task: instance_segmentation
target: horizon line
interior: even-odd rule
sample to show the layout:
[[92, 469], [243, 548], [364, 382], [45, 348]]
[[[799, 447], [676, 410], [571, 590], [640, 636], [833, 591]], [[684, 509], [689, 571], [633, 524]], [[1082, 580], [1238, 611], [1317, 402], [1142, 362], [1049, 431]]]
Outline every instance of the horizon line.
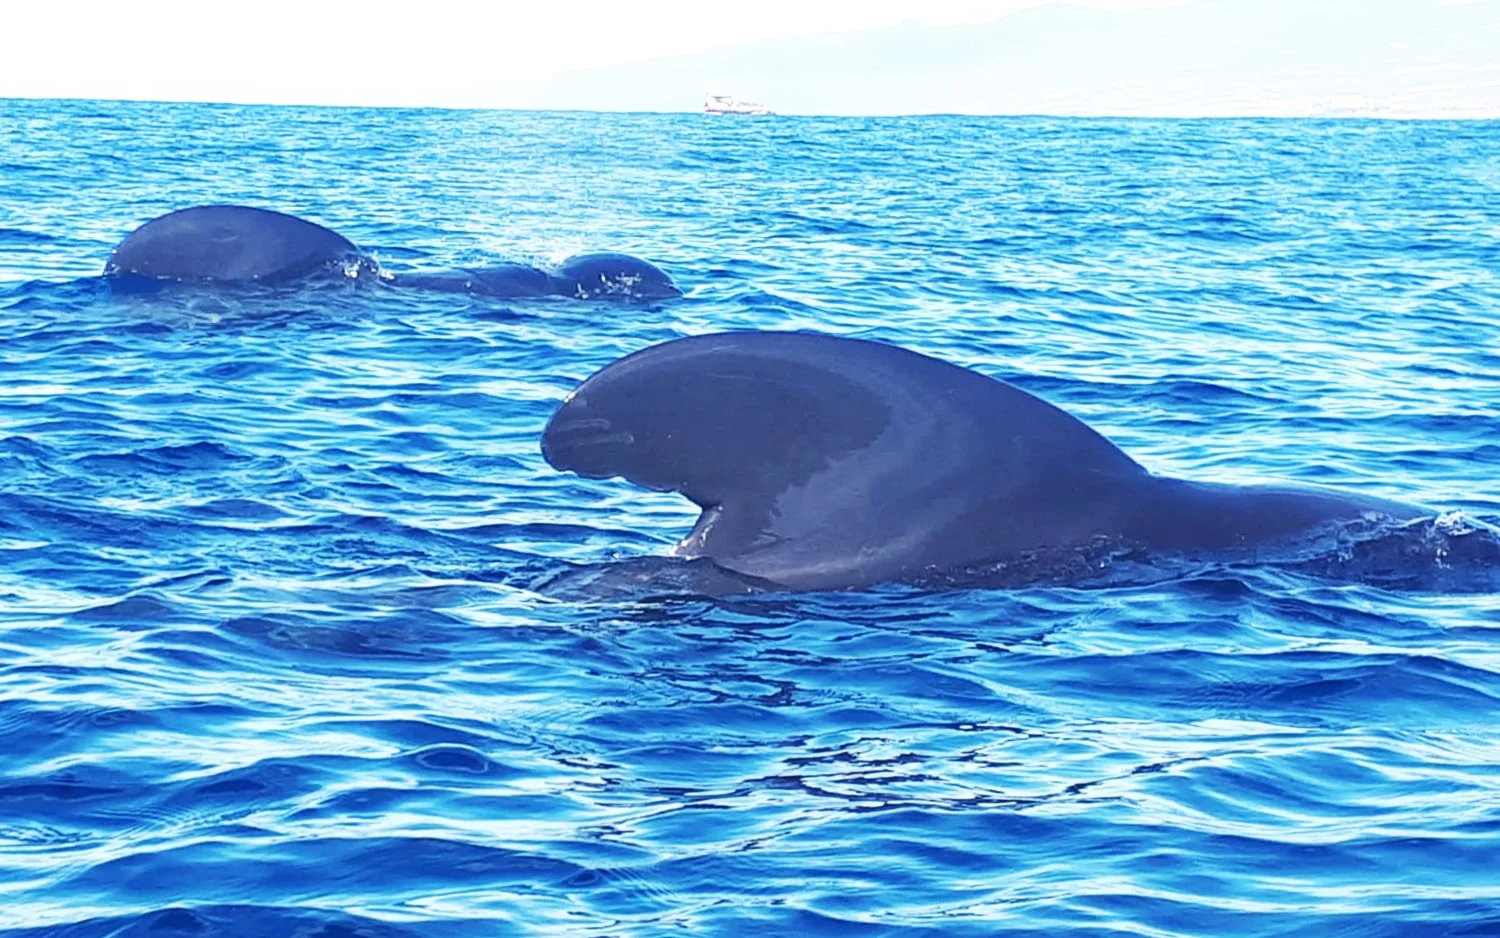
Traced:
[[0, 95], [0, 101], [103, 103], [142, 105], [187, 105], [217, 107], [415, 111], [496, 112], [547, 114], [612, 114], [626, 116], [662, 116], [693, 115], [725, 121], [774, 121], [780, 119], [847, 119], [969, 118], [1179, 121], [1210, 120], [1327, 120], [1487, 122], [1500, 121], [1500, 108], [1492, 112], [1447, 114], [1426, 112], [1411, 113], [1332, 109], [1326, 112], [1288, 113], [1225, 113], [1209, 112], [1173, 113], [1045, 112], [1018, 111], [1012, 112], [925, 111], [878, 113], [831, 113], [775, 112], [763, 115], [704, 114], [701, 110], [640, 110], [463, 105], [373, 104], [210, 100], [178, 98], [87, 97], [32, 95]]

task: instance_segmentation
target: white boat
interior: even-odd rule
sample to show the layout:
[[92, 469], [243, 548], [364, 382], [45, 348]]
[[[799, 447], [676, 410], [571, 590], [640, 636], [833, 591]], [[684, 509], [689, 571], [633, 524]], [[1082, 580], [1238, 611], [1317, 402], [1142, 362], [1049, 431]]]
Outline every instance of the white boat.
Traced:
[[763, 104], [741, 101], [729, 94], [717, 91], [708, 91], [703, 110], [705, 114], [719, 114], [763, 116], [774, 114], [771, 110]]

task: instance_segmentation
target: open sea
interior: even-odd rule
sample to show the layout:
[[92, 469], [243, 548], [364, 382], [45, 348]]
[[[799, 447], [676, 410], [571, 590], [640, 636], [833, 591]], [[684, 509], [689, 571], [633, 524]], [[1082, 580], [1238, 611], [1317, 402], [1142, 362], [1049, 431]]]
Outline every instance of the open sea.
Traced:
[[[1137, 120], [935, 117], [874, 119], [304, 108], [0, 100], [0, 936], [7, 938], [434, 938], [543, 935], [1136, 936], [1500, 936], [1500, 566], [1480, 557], [1451, 577], [1445, 547], [1384, 581], [1285, 566], [1209, 565], [1145, 583], [944, 590], [897, 586], [825, 594], [560, 596], [542, 585], [607, 561], [664, 554], [697, 517], [683, 498], [554, 472], [537, 450], [542, 425], [575, 383], [618, 356], [681, 335], [729, 329], [808, 329], [889, 341], [1004, 378], [1077, 414], [1153, 471], [1205, 480], [1310, 482], [1430, 506], [1453, 532], [1500, 523], [1500, 122]], [[291, 212], [342, 232], [393, 272], [522, 261], [545, 266], [582, 250], [622, 250], [654, 261], [686, 291], [667, 301], [503, 300], [350, 281], [281, 288], [116, 292], [98, 276], [112, 246], [145, 220], [186, 205], [227, 201]]]

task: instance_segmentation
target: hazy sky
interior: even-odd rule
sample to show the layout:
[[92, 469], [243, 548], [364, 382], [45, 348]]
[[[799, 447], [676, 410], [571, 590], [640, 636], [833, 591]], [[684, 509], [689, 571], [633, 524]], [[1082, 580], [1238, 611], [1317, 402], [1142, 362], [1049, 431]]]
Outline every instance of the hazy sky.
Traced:
[[[985, 22], [1048, 2], [1043, 0], [769, 0], [691, 4], [653, 0], [537, 0], [489, 3], [424, 0], [420, 3], [361, 2], [332, 4], [318, 0], [143, 0], [109, 3], [50, 0], [16, 3], [6, 13], [7, 50], [0, 62], [0, 97], [81, 97], [277, 103], [508, 107], [525, 107], [546, 99], [538, 94], [557, 74], [630, 62], [668, 58], [775, 36], [853, 31], [914, 21], [930, 26]], [[1220, 0], [1075, 0], [1074, 5], [1118, 11], [1143, 11]], [[1493, 2], [1489, 0], [1426, 0], [1433, 3]]]

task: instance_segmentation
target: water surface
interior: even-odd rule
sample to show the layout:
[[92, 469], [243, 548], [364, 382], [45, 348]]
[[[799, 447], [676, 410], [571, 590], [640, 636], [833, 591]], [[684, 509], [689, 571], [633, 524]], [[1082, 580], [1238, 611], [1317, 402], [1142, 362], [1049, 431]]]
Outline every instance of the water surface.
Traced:
[[[678, 335], [732, 328], [813, 329], [890, 341], [1004, 377], [1076, 413], [1154, 471], [1228, 482], [1294, 480], [1416, 502], [1476, 525], [1500, 519], [1500, 123], [776, 118], [410, 111], [0, 100], [0, 934], [17, 936], [719, 934], [984, 935], [1500, 935], [1500, 592], [1486, 587], [1403, 589], [1281, 567], [1211, 566], [1158, 582], [1101, 589], [917, 590], [590, 602], [540, 593], [534, 584], [573, 566], [664, 553], [697, 514], [678, 497], [554, 473], [536, 449], [541, 426], [572, 385], [617, 356]], [[688, 296], [655, 305], [513, 300], [347, 286], [115, 295], [96, 278], [113, 243], [155, 214], [202, 202], [242, 202], [296, 213], [341, 231], [396, 271], [516, 260], [545, 265], [582, 250], [627, 250], [662, 265]]]

